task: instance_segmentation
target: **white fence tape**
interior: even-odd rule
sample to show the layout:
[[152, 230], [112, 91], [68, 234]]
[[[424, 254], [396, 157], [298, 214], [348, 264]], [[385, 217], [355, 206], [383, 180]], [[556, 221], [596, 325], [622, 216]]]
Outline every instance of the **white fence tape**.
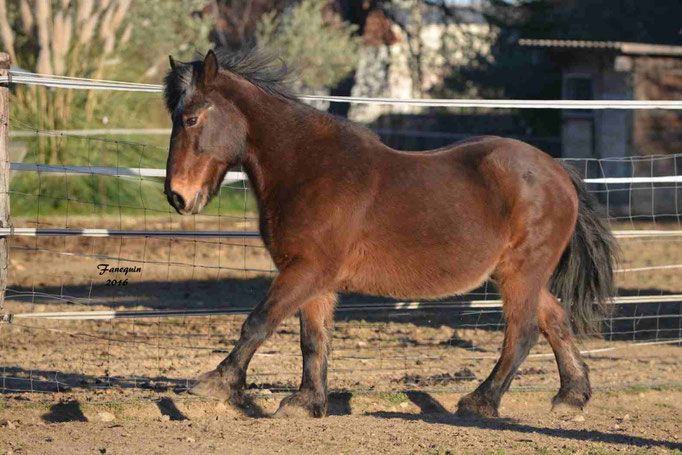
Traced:
[[[92, 237], [143, 237], [182, 238], [259, 238], [260, 234], [256, 231], [176, 231], [154, 230], [122, 230], [79, 228], [40, 228], [0, 227], [0, 237], [7, 236], [69, 236]], [[614, 237], [620, 238], [678, 237], [682, 237], [682, 230], [672, 230], [668, 231], [660, 230], [635, 230], [631, 231], [613, 231]], [[657, 268], [678, 268], [678, 265], [646, 267], [647, 270]]]
[[[468, 107], [522, 109], [682, 109], [682, 101], [614, 100], [501, 100], [409, 99], [299, 95], [300, 99], [310, 101], [344, 102], [359, 104], [377, 104], [408, 105], [428, 107]], [[0, 228], [0, 235], [113, 237], [117, 236], [172, 237], [257, 238], [260, 234], [250, 231], [148, 231], [93, 229], [62, 229], [16, 228]], [[0, 77], [0, 83], [36, 85], [57, 88], [124, 91], [156, 93], [162, 92], [163, 87], [159, 85], [41, 75], [11, 69], [9, 76]], [[1, 319], [6, 322], [16, 319], [30, 318], [69, 319], [103, 319], [159, 317], [178, 317], [248, 313], [249, 309], [216, 309], [212, 310], [115, 311], [101, 311], [13, 314]], [[165, 177], [165, 169], [102, 167], [11, 163], [11, 170], [56, 173], [67, 175], [104, 175], [124, 177]], [[432, 308], [470, 309], [479, 308], [500, 308], [502, 304], [498, 299], [448, 303], [444, 302], [408, 302], [384, 303], [368, 306], [355, 306], [339, 307], [337, 311], [355, 311], [416, 310]], [[626, 177], [586, 179], [585, 183], [614, 184], [641, 183], [682, 183], [682, 176], [664, 176], [660, 177]], [[613, 304], [682, 302], [682, 295], [614, 297]], [[614, 231], [614, 235], [619, 238], [682, 236], [682, 231], [634, 231]], [[246, 174], [239, 172], [229, 172], [223, 184], [246, 180]], [[682, 265], [659, 266], [618, 270], [622, 272], [678, 268]], [[105, 130], [84, 130], [76, 132], [80, 135], [92, 135], [107, 134]], [[30, 137], [37, 133], [32, 131], [13, 132], [11, 137]], [[150, 129], [146, 134], [165, 134], [168, 130]], [[140, 134], [138, 130], [130, 130], [127, 134]], [[61, 134], [55, 130], [52, 134]]]
[[[197, 237], [220, 238], [251, 238], [259, 236], [257, 232], [187, 231], [147, 231], [125, 230], [89, 229], [47, 229], [25, 228], [0, 228], [0, 236], [14, 235], [33, 236], [74, 236], [97, 237], [121, 237], [125, 236], [136, 237]], [[130, 168], [95, 166], [50, 165], [26, 163], [11, 163], [10, 167], [11, 171], [24, 171], [65, 175], [91, 175], [114, 176], [125, 178], [142, 177], [164, 178], [166, 174], [166, 169], [144, 168]], [[657, 177], [601, 178], [585, 179], [586, 183], [616, 184], [629, 183], [682, 183], [682, 176], [665, 176]], [[682, 230], [625, 230], [613, 232], [617, 238], [667, 237], [675, 237], [682, 236]], [[249, 179], [244, 172], [228, 172], [223, 182], [224, 185]]]
[[[62, 175], [97, 175], [127, 177], [150, 177], [165, 178], [166, 174], [166, 169], [146, 168], [132, 168], [93, 166], [50, 165], [26, 163], [10, 163], [10, 169], [13, 171], [27, 171], [45, 173], [56, 173]], [[223, 185], [229, 184], [234, 182], [247, 180], [247, 176], [242, 172], [228, 172], [223, 181]]]
[[[149, 177], [165, 177], [166, 173], [165, 169], [145, 168], [133, 168], [90, 166], [52, 165], [24, 163], [11, 163], [9, 168], [13, 171], [29, 171], [45, 173], [58, 173], [64, 175], [93, 175]], [[585, 183], [602, 184], [625, 184], [629, 183], [633, 184], [650, 183], [682, 183], [682, 176], [660, 176], [656, 177], [618, 177], [596, 178], [585, 179]], [[242, 172], [228, 172], [223, 182], [225, 184], [246, 180], [247, 178], [246, 174]]]
[[[677, 110], [682, 109], [682, 101], [622, 100], [504, 100], [500, 99], [492, 100], [462, 99], [408, 99], [330, 96], [320, 95], [299, 95], [300, 100], [313, 101], [344, 102], [358, 104], [372, 104], [409, 105], [427, 107], [464, 107], [532, 109], [671, 109]], [[60, 77], [34, 74], [21, 71], [11, 70], [10, 75], [0, 77], [0, 83], [8, 83], [45, 86], [55, 88], [85, 89], [159, 93], [164, 88], [160, 85]]]
[[144, 230], [118, 230], [87, 228], [67, 228], [63, 229], [53, 228], [10, 228], [0, 228], [0, 237], [5, 236], [68, 236], [91, 237], [144, 237], [167, 238], [260, 238], [260, 234], [255, 231], [184, 231]]
[[627, 184], [650, 183], [682, 183], [682, 176], [660, 176], [658, 177], [618, 177], [596, 178], [584, 179], [584, 182], [589, 183], [612, 184]]
[[143, 129], [122, 128], [118, 129], [89, 129], [67, 130], [54, 130], [42, 131], [38, 130], [32, 131], [28, 130], [16, 131], [10, 131], [10, 138], [20, 138], [33, 137], [37, 135], [54, 136], [66, 135], [67, 136], [81, 136], [85, 137], [92, 136], [99, 136], [118, 135], [122, 136], [145, 135], [165, 135], [170, 136], [172, 129], [164, 128], [149, 128]]
[[385, 98], [349, 97], [314, 95], [300, 95], [299, 99], [313, 101], [345, 102], [355, 104], [408, 105], [426, 107], [494, 108], [513, 109], [672, 109], [677, 110], [682, 109], [682, 101], [619, 100], [506, 100], [502, 99], [490, 100], [462, 99], [407, 99]]

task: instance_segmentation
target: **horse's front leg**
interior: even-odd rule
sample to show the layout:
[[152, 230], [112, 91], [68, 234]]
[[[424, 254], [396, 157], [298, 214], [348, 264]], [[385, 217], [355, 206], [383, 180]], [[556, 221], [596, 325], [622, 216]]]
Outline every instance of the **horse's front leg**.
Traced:
[[195, 386], [189, 392], [201, 396], [227, 400], [236, 405], [242, 404], [248, 365], [256, 351], [272, 334], [281, 321], [291, 315], [308, 301], [317, 297], [325, 291], [325, 279], [318, 271], [319, 269], [306, 261], [296, 260], [283, 269], [273, 283], [265, 301], [257, 306], [242, 325], [240, 337], [230, 354], [215, 369], [200, 376]]
[[330, 352], [330, 336], [329, 331], [333, 322], [333, 313], [336, 302], [336, 295], [329, 292], [307, 302], [300, 310], [300, 325], [301, 329], [300, 340], [303, 362], [302, 382], [299, 391], [287, 397], [281, 403], [275, 417], [301, 416], [322, 417], [326, 415], [328, 402], [327, 393], [327, 365]]

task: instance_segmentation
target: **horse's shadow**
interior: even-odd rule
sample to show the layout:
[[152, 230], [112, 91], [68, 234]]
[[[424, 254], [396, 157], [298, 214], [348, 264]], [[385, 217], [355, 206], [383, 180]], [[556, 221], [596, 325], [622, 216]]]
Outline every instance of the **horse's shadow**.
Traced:
[[624, 445], [638, 447], [660, 447], [672, 450], [682, 450], [682, 443], [648, 438], [623, 434], [608, 433], [596, 430], [551, 428], [518, 423], [510, 419], [466, 419], [458, 417], [453, 414], [414, 414], [394, 412], [377, 412], [368, 414], [380, 418], [395, 419], [397, 418], [410, 421], [416, 421], [420, 420], [428, 423], [464, 427], [470, 427], [491, 430], [504, 430], [524, 434], [538, 434], [555, 438], [563, 438], [581, 441]]
[[[539, 434], [551, 437], [571, 439], [579, 441], [619, 444], [638, 447], [660, 447], [672, 450], [682, 450], [682, 443], [641, 437], [624, 434], [608, 433], [595, 430], [566, 429], [537, 426], [519, 423], [511, 419], [481, 419], [461, 418], [450, 412], [429, 393], [417, 391], [406, 391], [405, 396], [420, 409], [420, 413], [384, 412], [372, 412], [365, 415], [386, 419], [400, 419], [408, 421], [421, 421], [432, 424], [449, 425], [459, 427], [468, 427], [491, 430], [504, 430], [522, 434]], [[54, 404], [42, 418], [47, 422], [87, 421], [80, 408], [80, 402], [74, 401]], [[351, 404], [353, 394], [349, 392], [332, 392], [330, 395], [329, 416], [348, 416], [354, 414]], [[156, 403], [162, 415], [168, 415], [171, 420], [184, 420], [188, 419], [176, 405], [172, 398], [163, 397]], [[247, 417], [262, 418], [270, 417], [251, 396], [246, 396], [247, 400], [238, 407]]]
[[476, 419], [459, 417], [451, 413], [429, 394], [424, 392], [406, 392], [407, 397], [419, 407], [421, 412], [417, 414], [396, 412], [375, 412], [367, 414], [378, 418], [393, 419], [402, 419], [408, 421], [422, 421], [427, 423], [484, 429], [489, 430], [504, 430], [522, 434], [538, 434], [555, 438], [564, 438], [579, 441], [624, 445], [638, 447], [660, 447], [672, 450], [682, 450], [682, 443], [648, 438], [624, 434], [608, 433], [602, 431], [582, 429], [567, 429], [536, 426], [519, 423], [511, 419], [502, 418], [492, 419]]

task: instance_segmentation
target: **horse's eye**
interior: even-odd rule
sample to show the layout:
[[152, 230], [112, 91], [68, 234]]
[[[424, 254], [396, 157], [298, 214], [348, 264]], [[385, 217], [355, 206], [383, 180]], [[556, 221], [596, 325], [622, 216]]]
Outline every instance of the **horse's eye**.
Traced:
[[190, 126], [189, 127], [196, 125], [198, 118], [196, 117], [190, 117], [192, 118], [187, 118], [185, 121], [186, 126]]

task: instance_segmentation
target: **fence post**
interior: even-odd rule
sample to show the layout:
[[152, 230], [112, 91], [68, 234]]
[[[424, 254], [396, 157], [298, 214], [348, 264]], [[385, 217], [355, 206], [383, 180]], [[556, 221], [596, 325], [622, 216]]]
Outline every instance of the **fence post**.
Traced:
[[[5, 84], [0, 84], [0, 226], [5, 228], [10, 227], [10, 198], [9, 194], [10, 172], [9, 143], [9, 83]], [[7, 284], [7, 278], [9, 263], [9, 236], [0, 237], [0, 310], [3, 306]], [[9, 76], [10, 62], [10, 56], [6, 53], [0, 53], [0, 76]]]

